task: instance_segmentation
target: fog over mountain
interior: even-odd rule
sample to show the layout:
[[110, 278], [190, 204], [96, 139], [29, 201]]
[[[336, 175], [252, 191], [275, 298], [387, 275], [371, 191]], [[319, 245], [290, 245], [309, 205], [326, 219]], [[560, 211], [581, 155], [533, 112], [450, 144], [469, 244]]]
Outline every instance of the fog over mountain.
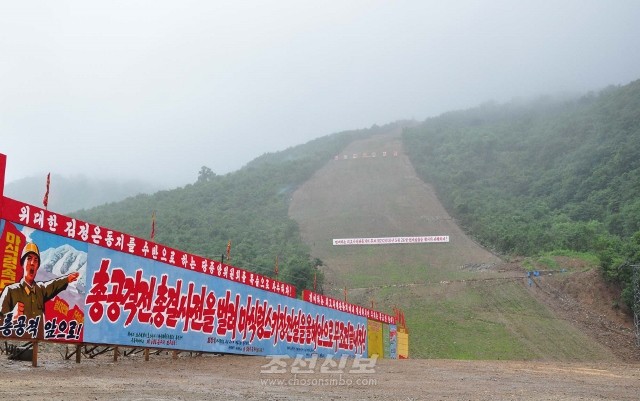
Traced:
[[146, 0], [126, 3], [66, 0], [0, 3], [0, 133], [0, 151], [8, 156], [6, 179], [8, 184], [25, 177], [45, 177], [48, 172], [64, 176], [82, 174], [93, 179], [143, 180], [167, 188], [195, 182], [200, 167], [209, 166], [217, 175], [236, 170], [263, 153], [282, 150], [328, 134], [406, 119], [422, 120], [452, 110], [472, 107], [487, 101], [502, 102], [548, 94], [596, 91], [610, 85], [623, 85], [639, 78], [640, 1], [628, 0], [507, 1], [435, 0], [382, 1], [371, 0], [308, 2], [285, 0], [259, 2]]
[[[122, 179], [91, 179], [85, 176], [72, 176], [68, 177], [52, 174], [50, 180], [50, 184], [48, 200], [48, 209], [60, 213], [67, 213], [90, 208], [107, 203], [120, 201], [128, 197], [144, 194], [150, 194], [162, 189], [167, 189], [159, 185], [139, 180], [135, 181]], [[36, 177], [27, 177], [6, 184], [4, 194], [9, 197], [41, 207], [43, 203], [44, 195], [46, 191], [46, 175]]]

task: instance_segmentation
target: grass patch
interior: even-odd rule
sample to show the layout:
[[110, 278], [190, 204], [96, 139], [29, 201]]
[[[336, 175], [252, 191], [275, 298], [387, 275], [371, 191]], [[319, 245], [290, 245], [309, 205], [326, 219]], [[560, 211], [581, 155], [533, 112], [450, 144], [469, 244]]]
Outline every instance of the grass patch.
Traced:
[[559, 269], [559, 267], [558, 263], [554, 257], [548, 256], [545, 255], [538, 258], [537, 262], [543, 269], [548, 270], [555, 270]]
[[531, 258], [527, 258], [522, 262], [522, 266], [525, 270], [530, 271], [536, 270], [536, 265], [535, 267], [534, 262]]
[[527, 257], [522, 263], [523, 268], [528, 271], [543, 270], [579, 270], [586, 271], [599, 266], [600, 262], [599, 258], [593, 253], [569, 251], [570, 250], [556, 250], [544, 253], [534, 257]]
[[[420, 303], [414, 303], [405, 310], [407, 320], [410, 324], [410, 353], [413, 357], [422, 358], [469, 359], [478, 360], [487, 359], [491, 360], [506, 359], [533, 359], [536, 355], [514, 336], [504, 315], [522, 313], [520, 306], [497, 313], [493, 304], [497, 301], [486, 296], [485, 291], [466, 284], [443, 294], [437, 294], [430, 300]], [[502, 299], [499, 304], [505, 303]]]
[[588, 252], [579, 252], [567, 250], [556, 250], [545, 254], [549, 256], [563, 257], [582, 261], [587, 265], [591, 267], [596, 267], [600, 265], [600, 259], [596, 254]]
[[422, 291], [422, 299], [416, 299], [415, 288], [408, 303], [403, 306], [410, 331], [410, 358], [428, 358], [486, 360], [586, 360], [601, 358], [596, 349], [585, 349], [585, 336], [561, 319], [557, 319], [544, 307], [537, 303], [519, 281], [499, 281], [494, 282], [466, 283], [430, 286]]
[[[511, 334], [504, 324], [492, 321], [476, 319], [471, 315], [461, 316], [455, 314], [449, 314], [439, 309], [422, 311], [418, 308], [411, 308], [406, 312], [412, 325], [410, 337], [410, 357], [418, 358], [463, 359], [467, 360], [530, 359], [535, 356], [520, 344]], [[423, 320], [416, 318], [416, 314], [428, 312], [430, 318]]]

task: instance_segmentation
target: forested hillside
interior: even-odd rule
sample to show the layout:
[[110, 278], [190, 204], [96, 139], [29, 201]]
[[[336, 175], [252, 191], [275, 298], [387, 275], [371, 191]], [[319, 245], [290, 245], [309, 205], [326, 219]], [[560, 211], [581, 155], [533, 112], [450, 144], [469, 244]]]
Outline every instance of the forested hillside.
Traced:
[[344, 132], [326, 136], [280, 152], [263, 155], [235, 172], [224, 175], [218, 175], [205, 165], [201, 168], [196, 182], [174, 190], [158, 192], [152, 195], [140, 195], [123, 201], [73, 213], [77, 218], [149, 239], [152, 213], [156, 213], [156, 242], [216, 260], [220, 260], [226, 251], [227, 242], [231, 241], [231, 259], [227, 263], [273, 277], [276, 258], [278, 258], [278, 279], [294, 284], [300, 293], [302, 289], [312, 287], [316, 268], [323, 261], [311, 259], [308, 247], [301, 240], [297, 223], [287, 216], [289, 199], [294, 190], [311, 177], [313, 173], [355, 139], [372, 135], [389, 127], [374, 127], [370, 129]]
[[576, 252], [593, 254], [599, 258], [605, 277], [624, 286], [623, 297], [629, 306], [632, 301], [630, 264], [640, 263], [640, 80], [621, 87], [613, 87], [572, 100], [545, 98], [530, 102], [514, 102], [502, 105], [488, 104], [469, 110], [452, 112], [427, 120], [418, 126], [405, 130], [403, 138], [412, 163], [423, 180], [434, 184], [440, 198], [450, 212], [468, 232], [484, 245], [503, 254], [536, 255], [546, 252]]

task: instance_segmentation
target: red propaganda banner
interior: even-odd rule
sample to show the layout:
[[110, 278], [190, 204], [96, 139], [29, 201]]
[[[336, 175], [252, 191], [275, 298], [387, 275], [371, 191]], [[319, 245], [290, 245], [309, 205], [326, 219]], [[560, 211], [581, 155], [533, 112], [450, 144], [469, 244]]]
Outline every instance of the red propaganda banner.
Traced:
[[303, 290], [303, 300], [313, 304], [326, 307], [340, 311], [349, 313], [388, 324], [396, 324], [396, 317], [371, 309], [336, 299], [322, 294], [318, 294], [308, 290]]

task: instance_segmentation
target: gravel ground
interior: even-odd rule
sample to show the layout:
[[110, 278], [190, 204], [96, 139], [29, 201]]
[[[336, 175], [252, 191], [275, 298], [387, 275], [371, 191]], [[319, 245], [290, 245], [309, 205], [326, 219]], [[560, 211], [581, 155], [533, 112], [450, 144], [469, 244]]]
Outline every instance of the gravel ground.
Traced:
[[355, 360], [346, 360], [341, 373], [338, 366], [331, 370], [327, 360], [318, 359], [312, 372], [304, 373], [308, 360], [282, 359], [232, 355], [199, 355], [183, 353], [174, 358], [170, 352], [152, 353], [147, 362], [141, 352], [114, 360], [112, 351], [90, 359], [85, 357], [77, 364], [74, 357], [66, 361], [62, 356], [63, 348], [48, 345], [40, 353], [37, 367], [32, 367], [31, 362], [7, 360], [4, 354], [0, 360], [0, 381], [3, 385], [0, 400], [197, 400], [225, 399], [230, 400], [488, 400], [638, 400], [640, 393], [640, 364], [613, 363], [584, 363], [513, 361], [399, 360], [363, 360], [358, 367]]

